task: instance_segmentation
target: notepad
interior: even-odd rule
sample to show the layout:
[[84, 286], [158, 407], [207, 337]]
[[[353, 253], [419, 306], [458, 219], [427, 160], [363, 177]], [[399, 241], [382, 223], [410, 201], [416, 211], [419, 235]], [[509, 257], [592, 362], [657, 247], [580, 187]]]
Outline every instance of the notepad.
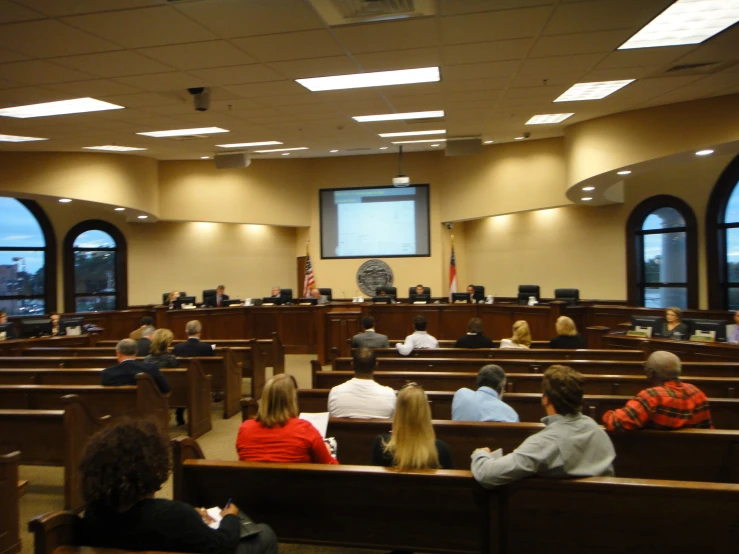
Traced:
[[299, 414], [299, 418], [308, 421], [318, 430], [321, 435], [323, 439], [325, 439], [328, 425], [329, 417], [329, 412], [315, 413], [306, 413], [304, 412]]
[[[254, 521], [243, 512], [239, 511], [237, 515], [240, 521], [240, 538], [245, 538], [260, 533], [261, 530]], [[223, 519], [221, 515], [221, 508], [216, 506], [205, 510], [212, 519], [213, 520], [207, 525], [213, 529], [218, 529], [221, 521]]]

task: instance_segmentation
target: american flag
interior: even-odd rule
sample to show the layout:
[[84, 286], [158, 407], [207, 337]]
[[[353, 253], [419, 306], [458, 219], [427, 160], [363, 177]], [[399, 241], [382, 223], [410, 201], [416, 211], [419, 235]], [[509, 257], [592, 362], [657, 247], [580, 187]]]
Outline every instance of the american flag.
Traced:
[[310, 296], [311, 289], [315, 287], [315, 280], [311, 262], [309, 254], [306, 255], [306, 261], [303, 297], [306, 298]]
[[450, 302], [452, 299], [452, 294], [457, 292], [457, 286], [456, 265], [454, 247], [452, 243], [451, 256], [449, 274], [449, 294]]

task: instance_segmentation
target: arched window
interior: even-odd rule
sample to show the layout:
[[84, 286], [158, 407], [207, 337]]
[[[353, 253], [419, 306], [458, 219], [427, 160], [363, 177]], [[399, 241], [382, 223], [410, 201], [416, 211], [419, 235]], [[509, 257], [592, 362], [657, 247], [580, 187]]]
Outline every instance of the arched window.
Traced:
[[717, 181], [708, 203], [706, 218], [706, 244], [708, 279], [709, 308], [718, 310], [727, 309], [734, 311], [739, 308], [739, 157], [738, 155], [724, 171]]
[[56, 243], [50, 222], [41, 208], [32, 201], [0, 197], [0, 307], [10, 315], [40, 315], [56, 309]]
[[65, 280], [65, 306], [67, 311], [84, 312], [124, 309], [127, 305], [127, 296], [126, 241], [121, 232], [112, 224], [98, 220], [90, 220], [81, 223], [72, 228], [65, 237], [64, 250]]
[[669, 195], [659, 195], [645, 200], [634, 209], [627, 224], [627, 247], [628, 301], [629, 305], [659, 308], [674, 306], [684, 308], [697, 308], [697, 258], [696, 219], [690, 207], [680, 199]]

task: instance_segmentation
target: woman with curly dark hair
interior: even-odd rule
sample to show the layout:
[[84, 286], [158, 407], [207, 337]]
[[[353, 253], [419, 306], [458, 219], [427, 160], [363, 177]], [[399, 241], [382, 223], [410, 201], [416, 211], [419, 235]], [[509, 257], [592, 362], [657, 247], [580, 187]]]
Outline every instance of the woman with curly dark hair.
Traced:
[[277, 542], [273, 530], [266, 525], [258, 524], [260, 532], [240, 541], [241, 525], [237, 507], [231, 503], [221, 513], [223, 518], [218, 529], [212, 529], [205, 522], [207, 515], [182, 502], [154, 498], [154, 494], [168, 478], [170, 467], [168, 439], [151, 419], [119, 422], [94, 435], [87, 445], [80, 466], [82, 474], [82, 491], [86, 504], [82, 528], [83, 544], [90, 546], [137, 550], [224, 554], [271, 554], [277, 552]]

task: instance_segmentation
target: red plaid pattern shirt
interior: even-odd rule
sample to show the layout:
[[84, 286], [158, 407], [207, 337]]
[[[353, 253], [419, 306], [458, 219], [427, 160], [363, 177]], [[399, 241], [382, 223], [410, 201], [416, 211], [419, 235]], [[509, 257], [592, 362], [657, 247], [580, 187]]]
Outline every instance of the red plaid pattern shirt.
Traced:
[[713, 428], [711, 420], [709, 404], [704, 393], [694, 386], [677, 380], [673, 380], [657, 386], [643, 390], [633, 399], [628, 401], [624, 408], [606, 412], [603, 417], [603, 422], [607, 430], [612, 431], [630, 430], [644, 428], [664, 430], [671, 430], [683, 428]]

